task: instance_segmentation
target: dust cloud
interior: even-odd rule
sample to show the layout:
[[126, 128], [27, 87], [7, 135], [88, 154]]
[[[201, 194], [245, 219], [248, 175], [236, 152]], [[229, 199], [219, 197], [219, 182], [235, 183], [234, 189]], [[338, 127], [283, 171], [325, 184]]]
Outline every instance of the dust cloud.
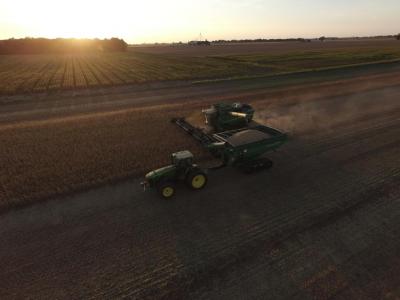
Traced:
[[400, 110], [400, 87], [385, 88], [387, 89], [374, 90], [351, 95], [328, 97], [321, 95], [310, 94], [304, 97], [300, 95], [296, 97], [288, 103], [287, 99], [280, 99], [273, 104], [262, 107], [257, 107], [257, 112], [255, 118], [256, 122], [277, 128], [293, 135], [298, 135], [319, 130], [333, 130], [338, 127], [343, 126], [350, 125], [355, 119], [362, 120], [384, 115], [390, 116], [391, 111]]

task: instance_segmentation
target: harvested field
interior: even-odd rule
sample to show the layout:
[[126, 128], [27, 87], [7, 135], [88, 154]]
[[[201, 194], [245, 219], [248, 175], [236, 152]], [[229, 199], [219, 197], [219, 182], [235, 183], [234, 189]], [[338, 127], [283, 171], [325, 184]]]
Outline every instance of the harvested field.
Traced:
[[358, 64], [363, 64], [387, 61], [396, 61], [400, 59], [400, 43], [396, 41], [381, 40], [351, 42], [347, 41], [302, 43], [278, 43], [213, 46], [209, 47], [204, 51], [202, 47], [174, 46], [164, 47], [133, 47], [126, 53], [113, 53], [77, 55], [0, 55], [0, 94], [46, 93], [63, 90], [78, 90], [97, 87], [102, 87], [136, 85], [152, 82], [200, 80], [212, 80], [224, 78], [273, 75], [279, 73], [296, 72]]
[[310, 43], [292, 42], [274, 42], [258, 43], [216, 44], [209, 47], [197, 47], [185, 45], [168, 46], [164, 45], [147, 45], [131, 47], [132, 51], [154, 54], [170, 55], [191, 56], [237, 55], [258, 54], [273, 54], [271, 55], [287, 54], [292, 52], [319, 51], [324, 51], [351, 50], [358, 49], [363, 50], [391, 48], [399, 48], [399, 42], [393, 39], [373, 39], [369, 40], [347, 40], [327, 41], [323, 42], [315, 41]]
[[[12, 176], [1, 172], [0, 185], [16, 201], [29, 199], [37, 191], [57, 192], [55, 188], [71, 190], [95, 180], [106, 180], [109, 184], [91, 190], [5, 213], [0, 216], [0, 264], [0, 299], [32, 298], [73, 299], [86, 298], [177, 299], [398, 299], [400, 295], [400, 101], [400, 71], [383, 72], [369, 69], [362, 74], [352, 72], [326, 82], [317, 81], [270, 89], [269, 81], [228, 82], [127, 92], [59, 98], [6, 98], [0, 116], [0, 140], [7, 143], [6, 151], [2, 147], [1, 164]], [[192, 120], [200, 122], [197, 110], [216, 100], [241, 100], [252, 103], [257, 110], [256, 119], [289, 132], [292, 140], [277, 153], [271, 154], [276, 166], [269, 171], [248, 176], [229, 168], [210, 174], [209, 186], [203, 191], [195, 193], [180, 186], [174, 201], [162, 201], [152, 192], [143, 193], [136, 177], [112, 184], [107, 178], [129, 175], [148, 164], [164, 162], [165, 155], [178, 148], [188, 147], [203, 159], [203, 153], [184, 133], [168, 124], [169, 116], [186, 115]], [[17, 197], [22, 184], [26, 198]], [[19, 184], [10, 185], [13, 180], [21, 180]]]
[[[14, 103], [3, 105], [3, 113], [0, 118], [0, 162], [4, 168], [0, 178], [0, 211], [23, 205], [56, 195], [67, 193], [126, 178], [132, 176], [139, 176], [156, 167], [168, 163], [170, 152], [186, 149], [191, 150], [199, 161], [207, 160], [208, 156], [195, 142], [185, 136], [169, 122], [172, 117], [186, 116], [198, 124], [202, 124], [201, 109], [216, 101], [249, 100], [259, 110], [258, 117], [274, 126], [291, 132], [312, 130], [316, 128], [329, 129], [330, 123], [325, 127], [326, 113], [314, 107], [321, 94], [340, 100], [341, 95], [360, 93], [358, 101], [375, 89], [396, 86], [399, 81], [399, 72], [371, 75], [328, 83], [317, 83], [303, 87], [296, 86], [283, 90], [270, 91], [263, 87], [263, 81], [258, 89], [247, 90], [245, 82], [234, 89], [231, 83], [222, 83], [216, 86], [204, 85], [193, 87], [174, 88], [170, 90], [161, 89], [150, 94], [137, 92], [107, 97], [80, 97], [72, 100], [68, 98], [58, 101], [43, 101], [42, 108], [40, 101], [26, 102], [16, 99]], [[375, 110], [380, 109], [383, 113], [400, 105], [384, 94], [377, 109], [372, 99], [365, 99], [364, 114], [368, 114], [370, 108]], [[342, 107], [331, 107], [336, 112], [334, 118], [352, 119], [353, 113], [359, 107], [350, 103]], [[296, 111], [291, 111], [287, 114], [282, 113], [286, 107], [304, 98], [301, 106], [295, 106]], [[299, 119], [303, 122], [299, 128]], [[254, 84], [251, 80], [246, 84]], [[309, 110], [317, 113], [309, 114]], [[232, 89], [236, 91], [233, 96]]]
[[188, 107], [170, 105], [152, 108], [127, 110], [108, 113], [99, 113], [87, 116], [70, 117], [41, 121], [37, 121], [14, 125], [0, 127], [0, 136], [2, 164], [8, 172], [2, 173], [2, 188], [0, 194], [2, 208], [16, 204], [22, 204], [33, 199], [39, 199], [55, 193], [63, 193], [102, 182], [124, 178], [134, 175], [138, 176], [146, 171], [169, 162], [168, 153], [185, 148], [189, 149], [201, 159], [205, 154], [190, 140], [181, 137], [180, 132], [174, 130], [170, 120], [175, 114], [178, 107], [180, 113], [191, 113]]

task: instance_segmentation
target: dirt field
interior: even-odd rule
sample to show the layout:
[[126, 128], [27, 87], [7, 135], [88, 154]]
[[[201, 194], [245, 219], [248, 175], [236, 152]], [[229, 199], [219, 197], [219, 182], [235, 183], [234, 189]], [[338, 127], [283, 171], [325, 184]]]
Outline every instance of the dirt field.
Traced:
[[[291, 142], [272, 156], [276, 166], [270, 171], [249, 176], [228, 168], [211, 174], [208, 188], [196, 194], [180, 186], [176, 200], [168, 202], [158, 199], [153, 192], [142, 193], [138, 179], [132, 178], [0, 215], [0, 264], [0, 299], [26, 298], [65, 299], [88, 298], [185, 299], [398, 299], [400, 282], [400, 71], [392, 68], [384, 72], [371, 69], [343, 74], [339, 80], [334, 72], [302, 84], [284, 79], [285, 88], [267, 80], [224, 82], [145, 90], [97, 91], [98, 95], [60, 96], [56, 102], [51, 96], [2, 98], [0, 120], [1, 164], [8, 173], [2, 171], [0, 179], [2, 203], [28, 201], [51, 191], [47, 196], [81, 188], [81, 184], [91, 185], [130, 175], [144, 167], [152, 167], [172, 151], [187, 146], [203, 159], [203, 152], [187, 136], [167, 122], [169, 117], [178, 113], [197, 118], [192, 112], [216, 100], [246, 100], [257, 108], [257, 120], [290, 132]], [[151, 119], [153, 127], [142, 125]]]
[[[363, 71], [364, 75], [354, 79], [335, 80], [334, 73], [330, 75], [332, 82], [320, 83], [318, 74], [305, 86], [299, 86], [297, 82], [286, 89], [268, 89], [268, 81], [259, 81], [225, 82], [192, 86], [177, 87], [152, 91], [139, 91], [99, 96], [81, 96], [56, 100], [49, 97], [35, 100], [24, 98], [11, 99], [9, 103], [3, 103], [0, 118], [0, 161], [2, 166], [0, 192], [0, 211], [23, 205], [56, 195], [63, 194], [132, 176], [143, 175], [149, 170], [169, 162], [169, 154], [182, 149], [190, 149], [200, 162], [208, 158], [207, 153], [179, 131], [169, 120], [174, 117], [186, 116], [201, 119], [200, 110], [216, 101], [250, 100], [259, 110], [259, 117], [263, 117], [266, 111], [273, 109], [266, 117], [268, 123], [288, 131], [299, 130], [293, 122], [291, 114], [276, 118], [273, 112], [298, 100], [299, 93], [306, 99], [318, 99], [321, 94], [331, 97], [358, 93], [362, 97], [377, 88], [396, 86], [400, 80], [399, 71], [377, 74], [368, 69]], [[318, 120], [322, 116], [321, 121], [302, 125], [302, 131], [308, 126], [321, 126], [325, 123], [324, 114], [311, 115], [306, 111], [310, 108], [304, 103], [305, 111], [295, 112], [297, 120], [308, 118]], [[380, 108], [385, 109], [396, 108], [399, 103], [383, 97]], [[351, 107], [339, 108], [334, 108], [341, 117], [352, 113]], [[368, 105], [372, 105], [369, 98], [365, 100]], [[277, 83], [277, 78], [272, 78], [273, 83]], [[299, 75], [297, 80], [305, 76]]]
[[265, 53], [266, 54], [286, 54], [295, 51], [315, 51], [338, 50], [347, 50], [358, 49], [363, 50], [368, 49], [400, 47], [399, 41], [392, 39], [372, 39], [370, 40], [344, 40], [320, 42], [315, 41], [311, 43], [287, 42], [266, 43], [222, 44], [217, 44], [210, 47], [197, 47], [185, 45], [167, 46], [160, 45], [138, 46], [130, 48], [132, 51], [155, 54], [161, 54], [195, 56], [226, 55], [255, 54]]
[[63, 90], [72, 90], [76, 91], [101, 87], [138, 85], [152, 82], [206, 80], [237, 77], [261, 76], [359, 64], [364, 64], [388, 61], [400, 61], [400, 42], [393, 40], [372, 40], [368, 41], [348, 41], [300, 43], [258, 43], [239, 45], [217, 45], [209, 47], [170, 46], [134, 47], [124, 53], [97, 53], [62, 55], [0, 55], [0, 95], [7, 95], [37, 93], [53, 93]]

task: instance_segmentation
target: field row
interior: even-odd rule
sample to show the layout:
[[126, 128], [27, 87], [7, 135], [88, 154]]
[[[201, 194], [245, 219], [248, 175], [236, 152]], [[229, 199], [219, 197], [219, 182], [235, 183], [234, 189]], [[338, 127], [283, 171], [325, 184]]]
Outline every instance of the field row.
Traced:
[[[180, 93], [175, 88], [172, 92], [164, 89], [143, 97], [151, 99], [161, 94], [169, 100], [170, 93], [179, 98], [185, 95], [189, 100], [183, 102], [177, 101], [166, 104], [131, 108], [110, 112], [100, 112], [84, 115], [57, 117], [30, 122], [11, 123], [0, 126], [0, 165], [4, 167], [0, 173], [0, 211], [34, 202], [47, 197], [65, 193], [132, 176], [142, 176], [149, 171], [169, 163], [170, 153], [186, 149], [193, 153], [200, 164], [205, 164], [210, 155], [193, 140], [171, 123], [170, 119], [179, 116], [187, 116], [188, 121], [200, 127], [203, 122], [201, 109], [208, 106], [204, 98], [216, 99], [217, 94], [213, 94], [207, 89], [194, 95], [185, 89]], [[248, 98], [257, 110], [256, 120], [288, 132], [295, 142], [289, 144], [279, 153], [293, 160], [306, 159], [320, 153], [332, 153], [337, 149], [346, 146], [349, 155], [356, 151], [360, 153], [361, 149], [376, 151], [368, 143], [372, 140], [374, 147], [388, 143], [388, 148], [398, 146], [400, 133], [399, 122], [400, 105], [396, 100], [400, 94], [400, 90], [396, 88], [388, 89], [387, 85], [387, 76], [375, 79], [376, 85], [372, 84], [364, 91], [366, 77], [362, 77], [356, 82], [343, 82], [326, 85], [281, 90], [266, 96], [260, 96], [259, 91], [244, 94], [235, 88], [224, 95], [223, 100], [234, 101], [238, 96]], [[33, 110], [41, 111], [35, 102]], [[379, 106], [374, 103], [379, 97]], [[354, 143], [354, 136], [360, 143]], [[298, 138], [302, 139], [300, 148]], [[352, 94], [345, 96], [342, 92]], [[24, 116], [29, 115], [25, 109]]]
[[169, 120], [174, 117], [177, 110], [184, 115], [190, 115], [189, 105], [175, 105], [168, 107], [158, 107], [154, 109], [141, 109], [128, 110], [114, 114], [97, 114], [81, 117], [72, 117], [61, 120], [55, 119], [33, 124], [33, 127], [21, 128], [17, 125], [0, 129], [0, 165], [4, 166], [0, 175], [0, 211], [5, 208], [27, 203], [34, 199], [46, 198], [50, 192], [54, 194], [65, 193], [84, 187], [88, 181], [93, 185], [104, 181], [104, 177], [110, 180], [143, 174], [150, 170], [169, 163], [169, 154], [184, 149], [188, 149], [200, 160], [209, 155], [196, 142], [186, 136], [179, 130], [175, 128]]
[[[83, 207], [73, 204], [62, 210], [63, 223], [52, 223], [54, 226], [31, 225], [33, 229], [23, 236], [23, 243], [29, 247], [20, 247], [21, 235], [10, 234], [4, 238], [15, 252], [2, 250], [3, 270], [12, 270], [4, 282], [9, 298], [23, 290], [25, 294], [45, 293], [50, 290], [42, 287], [54, 282], [54, 275], [61, 269], [56, 288], [74, 298], [177, 298], [181, 291], [194, 292], [186, 298], [210, 299], [214, 282], [232, 287], [243, 281], [230, 276], [237, 268], [258, 278], [263, 271], [271, 270], [264, 275], [278, 274], [269, 281], [270, 286], [281, 286], [283, 282], [290, 282], [285, 294], [294, 295], [300, 291], [329, 298], [351, 284], [350, 279], [335, 274], [347, 274], [349, 257], [367, 257], [371, 253], [363, 251], [374, 241], [372, 236], [359, 235], [361, 218], [350, 227], [346, 212], [351, 212], [351, 221], [360, 214], [350, 208], [374, 198], [381, 186], [386, 187], [388, 178], [398, 178], [400, 163], [392, 138], [399, 141], [397, 132], [369, 130], [362, 147], [356, 141], [359, 131], [349, 132], [346, 126], [327, 135], [338, 143], [326, 154], [311, 152], [311, 158], [285, 155], [277, 158], [278, 167], [264, 174], [248, 177], [225, 172], [223, 178], [217, 176], [205, 195], [194, 193], [189, 202], [184, 198], [167, 203], [153, 199], [145, 202], [140, 194], [132, 194], [127, 202], [111, 198], [106, 200], [88, 197]], [[42, 185], [55, 184], [57, 180], [81, 182], [89, 178], [87, 171], [99, 171], [98, 176], [135, 166], [135, 162], [152, 161], [169, 150], [173, 141], [191, 140], [182, 132], [176, 130], [176, 134], [164, 126], [172, 126], [161, 120], [180, 108], [136, 110], [98, 121], [88, 118], [81, 120], [84, 124], [71, 120], [61, 128], [56, 124], [47, 124], [54, 130], [51, 142], [58, 146], [46, 153], [40, 149], [49, 137], [41, 128], [30, 129], [28, 134], [35, 143], [30, 148], [14, 144], [14, 148], [43, 154], [45, 159], [61, 155], [70, 159], [52, 170], [46, 167], [40, 169], [48, 179], [35, 177], [15, 186], [23, 188], [35, 181]], [[336, 251], [329, 251], [322, 247], [320, 238], [310, 246], [310, 229], [319, 232], [320, 228], [331, 228], [336, 240], [326, 239]], [[381, 233], [375, 224], [381, 224], [382, 213], [377, 214], [362, 232], [373, 232], [374, 236]], [[63, 267], [67, 253], [75, 253], [80, 262]], [[71, 282], [65, 275], [75, 272], [79, 276], [73, 289], [67, 289]], [[294, 153], [305, 146], [301, 140], [294, 140], [290, 145]], [[386, 116], [378, 115], [372, 120], [387, 128]], [[354, 119], [355, 124], [363, 131], [370, 121]], [[38, 241], [55, 237], [48, 247], [38, 247]], [[267, 182], [268, 201], [265, 201], [265, 192], [256, 189]], [[18, 171], [40, 170], [33, 165], [28, 168], [19, 165]], [[82, 228], [75, 220], [82, 214], [85, 221]], [[120, 245], [117, 252], [110, 252], [107, 245]], [[384, 217], [386, 221], [394, 221], [398, 213]], [[343, 222], [342, 226], [326, 226], [337, 220]], [[222, 192], [225, 198], [216, 202], [214, 197]], [[231, 178], [241, 181], [235, 190]], [[368, 278], [376, 280], [372, 275], [376, 269], [369, 269]], [[32, 260], [27, 249], [36, 249]], [[80, 211], [74, 218], [68, 217], [72, 211]], [[78, 266], [85, 266], [85, 272], [76, 272]], [[112, 149], [107, 156], [101, 155], [101, 151]], [[56, 222], [60, 217], [56, 214], [49, 222]], [[186, 103], [183, 114], [192, 110]], [[224, 278], [222, 282], [214, 274], [223, 274]], [[21, 268], [15, 268], [16, 263], [22, 259]], [[398, 196], [387, 190], [384, 195]], [[344, 235], [346, 243], [337, 243]], [[148, 124], [152, 120], [150, 127], [131, 124]], [[23, 156], [13, 158], [18, 162], [23, 160]], [[158, 147], [151, 148], [155, 141], [159, 142]], [[232, 293], [228, 298], [235, 298], [234, 289]], [[64, 170], [76, 172], [73, 176]], [[255, 264], [263, 262], [262, 269]], [[333, 111], [326, 111], [324, 115], [330, 115]], [[321, 291], [320, 286], [329, 288]], [[23, 279], [19, 274], [27, 274]], [[302, 268], [308, 262], [307, 269]]]
[[352, 49], [329, 51], [315, 51], [297, 52], [289, 54], [262, 54], [240, 55], [228, 55], [220, 58], [227, 60], [228, 59], [238, 63], [247, 64], [252, 64], [261, 67], [276, 69], [289, 72], [292, 71], [306, 70], [322, 68], [334, 67], [346, 65], [361, 64], [396, 60], [400, 59], [400, 47], [393, 47], [395, 48], [375, 49], [369, 49], [365, 50], [357, 49]]
[[385, 48], [351, 49], [341, 50], [297, 51], [289, 53], [277, 54], [263, 53], [202, 56], [187, 56], [169, 53], [161, 54], [144, 53], [139, 50], [132, 50], [124, 53], [59, 55], [0, 55], [0, 94], [6, 94], [40, 92], [64, 89], [75, 89], [102, 86], [100, 87], [159, 81], [176, 80], [210, 79], [243, 76], [270, 75], [285, 72], [294, 72], [349, 65], [387, 61], [400, 60], [400, 46]]
[[194, 58], [181, 60], [176, 58], [160, 57], [153, 55], [134, 53], [124, 53], [120, 54], [64, 55], [26, 55], [0, 56], [0, 93], [5, 94], [39, 92], [63, 89], [71, 89], [98, 86], [107, 86], [169, 80], [181, 80], [193, 78], [207, 78], [242, 73], [246, 68], [240, 68], [240, 63], [225, 62], [217, 59], [200, 59]]

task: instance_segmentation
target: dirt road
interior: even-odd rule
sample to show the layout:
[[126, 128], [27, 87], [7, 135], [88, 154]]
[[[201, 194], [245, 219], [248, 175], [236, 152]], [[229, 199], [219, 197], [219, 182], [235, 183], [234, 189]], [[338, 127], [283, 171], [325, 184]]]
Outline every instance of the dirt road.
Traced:
[[[382, 80], [370, 80], [366, 88], [355, 88], [360, 81], [347, 85], [348, 93], [339, 96], [335, 93], [345, 86], [342, 82], [332, 86], [322, 94], [318, 92], [284, 94], [272, 99], [260, 99], [254, 102], [258, 112], [256, 118], [287, 131], [291, 134], [291, 143], [271, 156], [276, 166], [270, 171], [250, 176], [228, 169], [210, 174], [209, 186], [203, 191], [194, 194], [181, 186], [178, 196], [171, 202], [160, 200], [152, 192], [142, 193], [137, 179], [106, 186], [70, 197], [53, 200], [0, 216], [0, 299], [42, 298], [46, 299], [112, 298], [222, 299], [399, 299], [400, 288], [400, 87], [389, 80], [397, 77], [392, 75]], [[356, 92], [351, 93], [351, 84]]]

